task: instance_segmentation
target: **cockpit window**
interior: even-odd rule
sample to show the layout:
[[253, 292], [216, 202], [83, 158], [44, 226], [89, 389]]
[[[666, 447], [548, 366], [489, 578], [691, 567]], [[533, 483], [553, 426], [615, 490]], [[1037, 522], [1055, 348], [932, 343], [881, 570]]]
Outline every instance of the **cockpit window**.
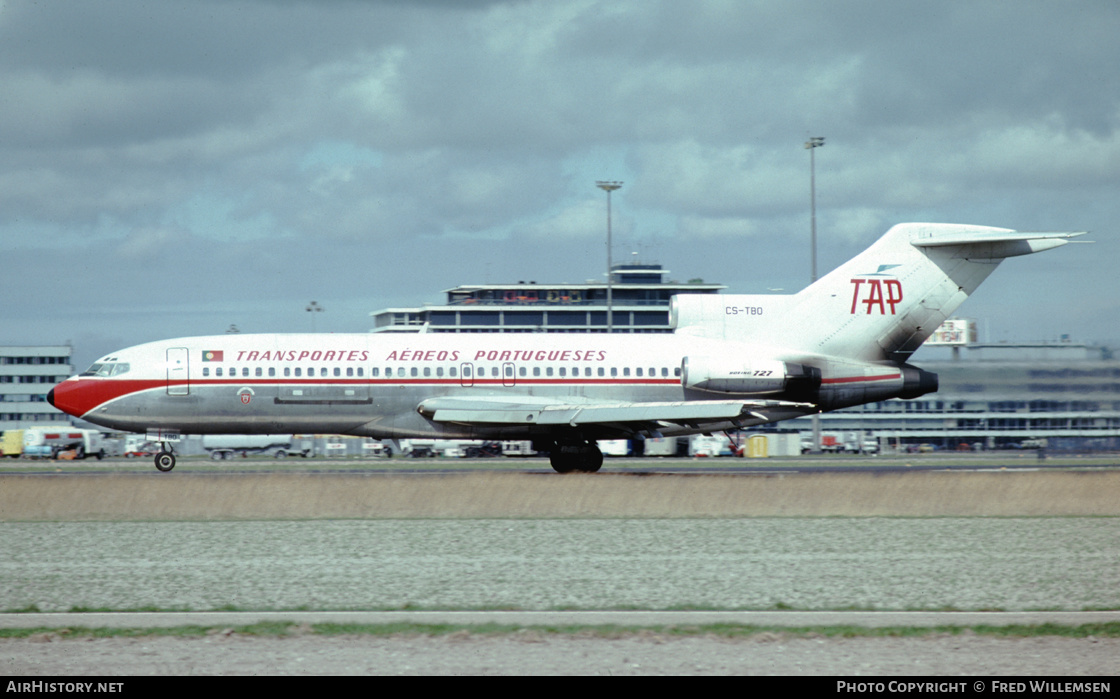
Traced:
[[130, 364], [121, 362], [108, 362], [104, 363], [94, 363], [91, 367], [81, 374], [81, 376], [90, 376], [106, 378], [120, 375], [126, 373], [130, 370]]

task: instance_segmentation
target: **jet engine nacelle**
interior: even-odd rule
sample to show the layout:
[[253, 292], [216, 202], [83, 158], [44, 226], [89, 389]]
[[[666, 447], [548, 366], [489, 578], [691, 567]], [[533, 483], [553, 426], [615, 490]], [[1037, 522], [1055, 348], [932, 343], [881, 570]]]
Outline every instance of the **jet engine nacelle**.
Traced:
[[783, 394], [791, 400], [813, 400], [818, 393], [821, 383], [821, 371], [814, 367], [777, 360], [740, 360], [703, 356], [690, 356], [684, 358], [682, 365], [682, 385], [688, 389], [721, 393], [758, 395]]

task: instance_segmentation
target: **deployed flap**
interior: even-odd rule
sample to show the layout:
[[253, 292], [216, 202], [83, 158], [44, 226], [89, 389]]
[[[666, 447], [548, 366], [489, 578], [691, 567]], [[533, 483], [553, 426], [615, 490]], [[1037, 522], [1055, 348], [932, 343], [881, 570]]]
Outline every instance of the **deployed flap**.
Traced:
[[492, 398], [441, 397], [424, 400], [417, 408], [418, 412], [433, 421], [473, 425], [487, 424], [565, 426], [576, 427], [582, 425], [640, 423], [644, 426], [653, 423], [694, 424], [743, 421], [753, 424], [771, 421], [770, 413], [806, 413], [816, 409], [812, 404], [781, 401], [751, 400], [662, 402], [580, 403], [535, 402], [531, 399], [516, 401], [498, 397]]

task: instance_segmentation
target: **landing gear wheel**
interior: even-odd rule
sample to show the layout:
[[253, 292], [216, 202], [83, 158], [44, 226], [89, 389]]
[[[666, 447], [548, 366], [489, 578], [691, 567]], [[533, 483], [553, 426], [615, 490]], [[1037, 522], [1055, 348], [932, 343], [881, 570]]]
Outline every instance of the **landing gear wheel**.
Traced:
[[571, 454], [566, 454], [561, 452], [559, 447], [555, 447], [550, 454], [550, 463], [555, 472], [563, 474], [570, 473], [575, 470], [575, 463]]
[[155, 467], [162, 472], [169, 472], [174, 468], [176, 461], [175, 455], [168, 451], [160, 451], [155, 458]]
[[599, 471], [603, 462], [603, 455], [600, 449], [593, 443], [575, 445], [555, 445], [550, 454], [550, 462], [554, 470], [560, 473], [569, 473], [574, 472], [593, 473]]
[[583, 449], [582, 458], [582, 462], [580, 471], [588, 473], [594, 473], [599, 471], [604, 461], [604, 457], [601, 451], [597, 446], [592, 445]]

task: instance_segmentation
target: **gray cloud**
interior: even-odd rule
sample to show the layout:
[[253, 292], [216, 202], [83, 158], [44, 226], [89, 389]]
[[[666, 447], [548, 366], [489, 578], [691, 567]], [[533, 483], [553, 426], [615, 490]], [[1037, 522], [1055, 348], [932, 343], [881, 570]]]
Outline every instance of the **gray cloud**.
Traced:
[[795, 290], [807, 281], [808, 135], [827, 136], [817, 155], [822, 266], [838, 264], [899, 220], [947, 220], [1024, 228], [1095, 229], [1097, 242], [1006, 265], [963, 310], [988, 318], [993, 331], [1035, 340], [1069, 331], [1084, 339], [1108, 339], [1120, 323], [1112, 273], [1102, 261], [1120, 258], [1115, 193], [1120, 187], [1120, 9], [1112, 2], [734, 2], [284, 2], [149, 3], [136, 0], [59, 4], [9, 0], [0, 6], [0, 66], [6, 90], [0, 104], [0, 249], [13, 264], [0, 285], [4, 298], [2, 342], [40, 342], [77, 336], [130, 341], [221, 330], [230, 324], [267, 330], [304, 329], [299, 311], [311, 297], [330, 304], [338, 330], [365, 330], [374, 307], [437, 300], [440, 289], [481, 279], [580, 280], [601, 275], [604, 203], [594, 179], [626, 180], [614, 203], [619, 256], [638, 248], [681, 276], [726, 282], [735, 291]]

